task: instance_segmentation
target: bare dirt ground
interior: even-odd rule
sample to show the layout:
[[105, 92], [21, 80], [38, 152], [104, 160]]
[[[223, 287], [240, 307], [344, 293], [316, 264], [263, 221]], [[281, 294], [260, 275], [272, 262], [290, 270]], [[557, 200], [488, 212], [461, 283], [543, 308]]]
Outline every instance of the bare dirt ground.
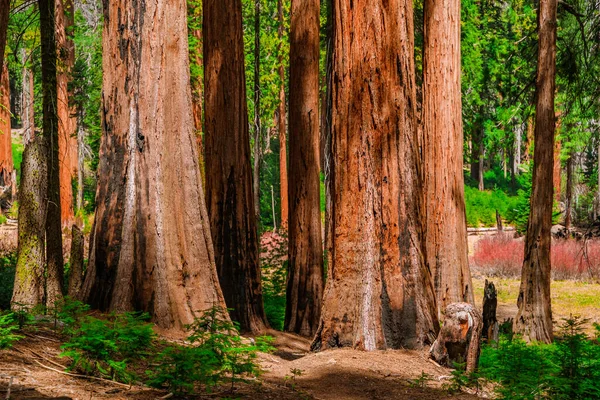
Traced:
[[[450, 371], [427, 360], [426, 352], [410, 351], [381, 351], [368, 353], [351, 350], [339, 350], [308, 354], [309, 340], [297, 336], [273, 331], [268, 333], [276, 337], [275, 346], [278, 350], [273, 354], [260, 354], [260, 362], [265, 372], [257, 382], [238, 385], [233, 393], [224, 388], [214, 395], [204, 395], [197, 398], [224, 399], [289, 400], [312, 399], [368, 400], [387, 399], [477, 399], [471, 394], [450, 395], [440, 388], [450, 375]], [[66, 360], [60, 358], [60, 336], [48, 328], [40, 328], [36, 331], [28, 330], [26, 338], [17, 343], [12, 350], [0, 350], [0, 399], [4, 399], [7, 393], [9, 377], [13, 378], [10, 399], [72, 399], [77, 400], [100, 399], [135, 399], [139, 400], [169, 398], [170, 393], [141, 386], [129, 386], [106, 381], [70, 376], [63, 373]], [[413, 387], [410, 381], [419, 377], [423, 372], [432, 376], [424, 388]]]

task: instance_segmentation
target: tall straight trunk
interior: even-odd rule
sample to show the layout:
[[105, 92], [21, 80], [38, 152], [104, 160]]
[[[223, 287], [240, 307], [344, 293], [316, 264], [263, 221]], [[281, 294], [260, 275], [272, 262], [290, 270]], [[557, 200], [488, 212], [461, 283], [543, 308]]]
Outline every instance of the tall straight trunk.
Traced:
[[554, 105], [556, 58], [557, 12], [557, 0], [541, 0], [538, 12], [538, 28], [539, 36], [536, 90], [536, 106], [534, 162], [530, 213], [525, 242], [525, 253], [518, 302], [518, 312], [514, 322], [515, 332], [520, 333], [528, 340], [550, 343], [553, 337], [550, 288], [551, 276], [551, 261], [550, 257], [553, 193], [553, 160], [555, 129], [555, 110]]
[[285, 319], [285, 329], [306, 336], [314, 336], [320, 321], [321, 304], [323, 292], [323, 255], [320, 208], [319, 121], [319, 36], [320, 4], [319, 0], [292, 0], [291, 7], [290, 52], [290, 144], [289, 189], [290, 207], [288, 277], [286, 294], [287, 300]]
[[519, 168], [521, 164], [522, 141], [523, 129], [523, 125], [520, 121], [515, 128], [515, 142], [513, 162], [513, 175], [519, 175]]
[[567, 159], [566, 168], [567, 172], [566, 187], [566, 194], [565, 221], [565, 227], [568, 232], [571, 229], [572, 219], [573, 188], [573, 176], [574, 152], [570, 151]]
[[332, 199], [334, 191], [332, 184], [332, 161], [333, 157], [331, 144], [332, 140], [331, 134], [332, 134], [331, 123], [332, 119], [333, 87], [332, 83], [333, 71], [333, 0], [323, 0], [327, 8], [326, 23], [327, 28], [326, 35], [326, 55], [325, 66], [326, 70], [325, 77], [325, 84], [326, 86], [322, 120], [320, 140], [323, 148], [322, 161], [322, 167], [324, 174], [325, 197], [324, 246], [327, 261], [327, 265], [331, 265], [331, 258], [332, 242], [331, 238], [332, 232], [332, 212], [333, 208]]
[[463, 167], [463, 135], [461, 94], [460, 17], [461, 13], [460, 0], [449, 0], [441, 2], [426, 0], [424, 6], [424, 19], [423, 108], [423, 163], [425, 198], [425, 252], [427, 264], [433, 275], [439, 316], [441, 318], [448, 305], [457, 302], [474, 303], [472, 282], [468, 260], [468, 254]]
[[185, 0], [142, 2], [135, 0], [113, 0], [105, 11], [103, 38], [103, 135], [101, 145], [95, 221], [90, 247], [90, 257], [81, 297], [102, 310], [144, 310], [162, 327], [178, 329], [192, 322], [197, 312], [214, 307], [225, 307], [218, 281], [200, 173], [192, 113]]
[[45, 231], [47, 207], [47, 148], [42, 137], [35, 137], [26, 145], [21, 166], [21, 185], [19, 195], [18, 230], [18, 243], [17, 262], [13, 293], [11, 304], [13, 309], [26, 308], [30, 309], [38, 305], [44, 304], [44, 290], [45, 244]]
[[594, 220], [596, 220], [600, 210], [600, 140], [598, 140], [598, 146], [597, 150], [598, 158], [598, 163], [597, 168], [599, 172], [598, 171], [598, 176], [596, 200], [596, 206], [594, 209]]
[[483, 132], [483, 126], [481, 135], [482, 139], [479, 143], [478, 152], [478, 189], [479, 191], [483, 191], [485, 189], [484, 184], [484, 170], [485, 150], [483, 140], [484, 133]]
[[560, 157], [561, 149], [561, 140], [557, 137], [560, 130], [561, 124], [559, 118], [559, 113], [556, 113], [556, 119], [555, 138], [553, 156], [553, 187], [554, 199], [558, 204], [561, 198], [561, 161]]
[[279, 155], [280, 177], [280, 191], [281, 227], [286, 231], [288, 224], [289, 211], [288, 198], [288, 179], [287, 160], [286, 117], [285, 73], [283, 54], [284, 26], [283, 0], [278, 0], [278, 11], [279, 25], [278, 30], [280, 42], [279, 47], [279, 72], [281, 84], [280, 85], [278, 116], [278, 127], [280, 151]]
[[263, 305], [256, 219], [254, 213], [254, 199], [252, 189], [252, 177], [245, 74], [241, 0], [205, 0], [203, 32], [204, 41], [205, 127], [207, 201], [219, 278], [227, 306], [232, 309], [231, 318], [239, 322], [243, 331], [262, 332], [267, 326]]
[[74, 26], [74, 9], [72, 0], [55, 0], [55, 19], [57, 51], [59, 56], [57, 66], [57, 102], [58, 124], [59, 159], [60, 200], [61, 204], [61, 219], [63, 226], [70, 225], [74, 217], [73, 196], [72, 182], [75, 177], [78, 164], [77, 152], [78, 148], [76, 135], [77, 131], [76, 110], [68, 103], [73, 94], [69, 89], [69, 85], [75, 60], [75, 51], [72, 37]]
[[[2, 70], [0, 70], [0, 186], [11, 186], [17, 182], [12, 182], [13, 161], [12, 152], [11, 130], [10, 97], [9, 75], [7, 66], [5, 64]], [[0, 209], [0, 215], [2, 212], [1, 207]]]
[[419, 347], [432, 342], [439, 328], [433, 280], [422, 256], [422, 233], [420, 229], [422, 184], [417, 168], [417, 143], [413, 13], [413, 2], [406, 0], [376, 0], [369, 2], [356, 2], [349, 8], [345, 0], [334, 0], [334, 23], [332, 149], [331, 185], [333, 189], [331, 255], [322, 311], [322, 320], [312, 347], [318, 349], [349, 346], [366, 350]]
[[534, 130], [534, 121], [533, 116], [530, 116], [527, 120], [526, 141], [525, 146], [524, 157], [523, 161], [526, 163], [530, 161], [531, 159], [531, 155], [533, 146]]
[[30, 67], [28, 65], [26, 51], [23, 48], [22, 57], [23, 68], [22, 73], [22, 113], [23, 135], [23, 144], [26, 145], [34, 136], [35, 127], [34, 114], [34, 87], [33, 74]]
[[5, 49], [7, 40], [8, 24], [10, 12], [10, 6], [11, 0], [0, 0], [0, 74], [2, 70], [3, 72]]
[[46, 274], [46, 306], [53, 307], [56, 302], [62, 299], [62, 287], [64, 270], [61, 222], [61, 204], [59, 170], [59, 137], [58, 118], [56, 106], [57, 102], [57, 56], [55, 36], [55, 5], [54, 0], [39, 0], [42, 67], [43, 105], [43, 132], [45, 144], [48, 148], [47, 188], [48, 192], [47, 198], [48, 204], [46, 222], [46, 261], [47, 265]]
[[261, 17], [261, 0], [255, 0], [254, 28], [255, 30], [254, 55], [254, 155], [253, 178], [254, 212], [258, 227], [261, 223], [260, 204], [260, 174], [263, 154], [262, 153], [262, 131], [260, 114], [261, 106], [260, 64], [260, 49], [261, 43], [260, 39]]

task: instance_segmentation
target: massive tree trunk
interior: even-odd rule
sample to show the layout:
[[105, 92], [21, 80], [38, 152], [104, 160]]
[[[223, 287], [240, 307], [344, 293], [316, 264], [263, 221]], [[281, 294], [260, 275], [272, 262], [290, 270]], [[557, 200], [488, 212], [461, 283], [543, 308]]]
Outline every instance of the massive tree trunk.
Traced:
[[207, 197], [217, 268], [226, 303], [231, 310], [231, 317], [239, 323], [243, 331], [261, 332], [266, 328], [266, 320], [263, 308], [256, 219], [254, 211], [248, 118], [245, 76], [241, 0], [206, 0], [204, 4], [204, 22], [203, 26], [205, 73], [205, 141]]
[[316, 349], [351, 346], [367, 350], [390, 348], [419, 347], [433, 341], [439, 328], [433, 282], [422, 255], [422, 235], [420, 231], [421, 183], [417, 168], [416, 92], [415, 88], [413, 10], [412, 0], [377, 0], [369, 2], [356, 2], [349, 8], [345, 0], [334, 0], [333, 108], [332, 131], [332, 184], [333, 191], [331, 260], [323, 303], [321, 324], [312, 347]]
[[44, 298], [45, 237], [45, 231], [47, 207], [47, 147], [44, 143], [44, 137], [36, 137], [25, 147], [21, 169], [21, 185], [19, 193], [18, 232], [18, 250], [17, 263], [12, 300], [11, 304], [13, 309], [28, 308], [43, 304]]
[[279, 47], [279, 72], [281, 83], [279, 96], [278, 119], [278, 128], [280, 151], [279, 155], [280, 177], [280, 192], [281, 228], [286, 230], [288, 226], [289, 205], [288, 204], [288, 181], [287, 158], [286, 123], [286, 106], [285, 83], [285, 72], [283, 55], [284, 25], [283, 0], [278, 0], [278, 9], [279, 25], [278, 30], [280, 42]]
[[320, 208], [319, 121], [319, 19], [320, 13], [319, 0], [292, 0], [290, 39], [290, 152], [289, 185], [290, 210], [289, 233], [289, 253], [285, 329], [306, 336], [314, 335], [320, 321], [321, 304], [323, 292], [323, 253]]
[[[10, 187], [17, 182], [12, 182], [13, 160], [12, 154], [10, 102], [10, 90], [8, 69], [5, 64], [0, 72], [0, 193], [4, 192], [1, 187]], [[0, 206], [0, 214], [3, 212]]]
[[69, 225], [74, 218], [73, 195], [72, 182], [76, 174], [78, 163], [77, 153], [78, 149], [76, 133], [77, 129], [76, 112], [73, 106], [68, 103], [73, 94], [69, 89], [69, 85], [75, 60], [75, 51], [72, 37], [74, 26], [74, 9], [72, 0], [55, 0], [56, 9], [55, 16], [57, 53], [58, 51], [57, 76], [57, 102], [58, 124], [59, 159], [61, 218], [63, 226]]
[[549, 343], [553, 339], [550, 289], [551, 275], [551, 261], [550, 257], [553, 193], [553, 159], [555, 128], [555, 110], [554, 105], [556, 58], [557, 12], [557, 0], [541, 0], [538, 12], [538, 25], [539, 37], [536, 94], [537, 102], [536, 106], [534, 163], [532, 187], [531, 206], [525, 244], [525, 256], [522, 271], [521, 284], [518, 299], [518, 312], [514, 324], [515, 331], [522, 334], [525, 339]]
[[105, 310], [141, 310], [149, 312], [155, 322], [163, 328], [180, 328], [192, 322], [197, 311], [225, 306], [218, 282], [201, 180], [193, 122], [190, 84], [185, 0], [140, 3], [135, 0], [114, 0], [105, 11], [103, 42], [103, 70], [108, 72], [103, 76], [103, 135], [101, 144], [95, 223], [91, 240], [89, 264], [81, 296], [95, 307]]
[[5, 49], [7, 38], [8, 25], [10, 10], [10, 6], [11, 0], [0, 0], [0, 75], [3, 71], [4, 61]]
[[437, 300], [438, 314], [440, 318], [449, 304], [460, 302], [474, 303], [471, 275], [468, 260], [468, 254], [463, 167], [463, 134], [461, 92], [460, 23], [460, 0], [450, 0], [439, 2], [432, 0], [426, 0], [424, 6], [425, 29], [424, 34], [423, 101], [423, 163], [425, 198], [425, 252], [427, 265], [433, 274]]
[[52, 308], [56, 302], [62, 299], [62, 287], [64, 268], [62, 245], [61, 212], [59, 169], [59, 140], [57, 106], [57, 57], [55, 35], [55, 5], [54, 0], [39, 0], [40, 18], [40, 27], [42, 62], [43, 102], [43, 127], [44, 142], [48, 148], [47, 169], [48, 178], [47, 182], [48, 194], [47, 198], [48, 204], [46, 222], [46, 260], [47, 264], [46, 275], [46, 304]]

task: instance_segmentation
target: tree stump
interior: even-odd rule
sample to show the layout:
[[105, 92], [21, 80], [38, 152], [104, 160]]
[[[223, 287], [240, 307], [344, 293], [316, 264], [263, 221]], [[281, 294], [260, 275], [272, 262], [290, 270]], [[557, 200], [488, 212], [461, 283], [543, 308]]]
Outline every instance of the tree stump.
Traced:
[[487, 339], [489, 341], [498, 341], [499, 325], [496, 317], [497, 301], [497, 291], [493, 283], [486, 280], [485, 279], [483, 305], [483, 330], [482, 337]]
[[72, 237], [70, 259], [70, 269], [68, 295], [72, 298], [78, 298], [79, 293], [82, 285], [83, 279], [84, 246], [84, 236], [82, 231], [75, 223], [72, 227]]
[[471, 373], [476, 369], [479, 355], [480, 345], [480, 340], [482, 329], [482, 318], [480, 313], [472, 304], [464, 303], [452, 303], [446, 308], [444, 323], [436, 340], [430, 350], [430, 355], [433, 360], [442, 365], [453, 367], [452, 362], [462, 362], [466, 361], [466, 372]]

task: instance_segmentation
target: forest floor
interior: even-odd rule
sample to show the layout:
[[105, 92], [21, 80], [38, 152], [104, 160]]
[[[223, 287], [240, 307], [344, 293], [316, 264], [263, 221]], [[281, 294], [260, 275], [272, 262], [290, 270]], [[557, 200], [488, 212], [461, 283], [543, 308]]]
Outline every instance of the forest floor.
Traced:
[[[429, 361], [425, 351], [382, 351], [366, 353], [353, 350], [335, 350], [308, 354], [309, 340], [293, 335], [273, 331], [268, 333], [276, 337], [274, 354], [260, 354], [260, 361], [264, 373], [257, 382], [237, 385], [235, 392], [224, 391], [219, 394], [201, 396], [201, 398], [218, 399], [294, 400], [309, 399], [371, 400], [384, 399], [477, 399], [476, 395], [468, 394], [449, 395], [441, 386], [449, 381], [450, 371]], [[58, 357], [60, 353], [61, 336], [50, 329], [42, 327], [28, 333], [26, 337], [15, 345], [13, 349], [0, 351], [0, 398], [5, 398], [9, 377], [13, 377], [10, 399], [137, 399], [141, 400], [167, 398], [168, 392], [155, 390], [141, 386], [128, 386], [106, 381], [85, 379], [64, 374], [65, 360]], [[429, 375], [422, 388], [415, 382], [424, 373]]]

